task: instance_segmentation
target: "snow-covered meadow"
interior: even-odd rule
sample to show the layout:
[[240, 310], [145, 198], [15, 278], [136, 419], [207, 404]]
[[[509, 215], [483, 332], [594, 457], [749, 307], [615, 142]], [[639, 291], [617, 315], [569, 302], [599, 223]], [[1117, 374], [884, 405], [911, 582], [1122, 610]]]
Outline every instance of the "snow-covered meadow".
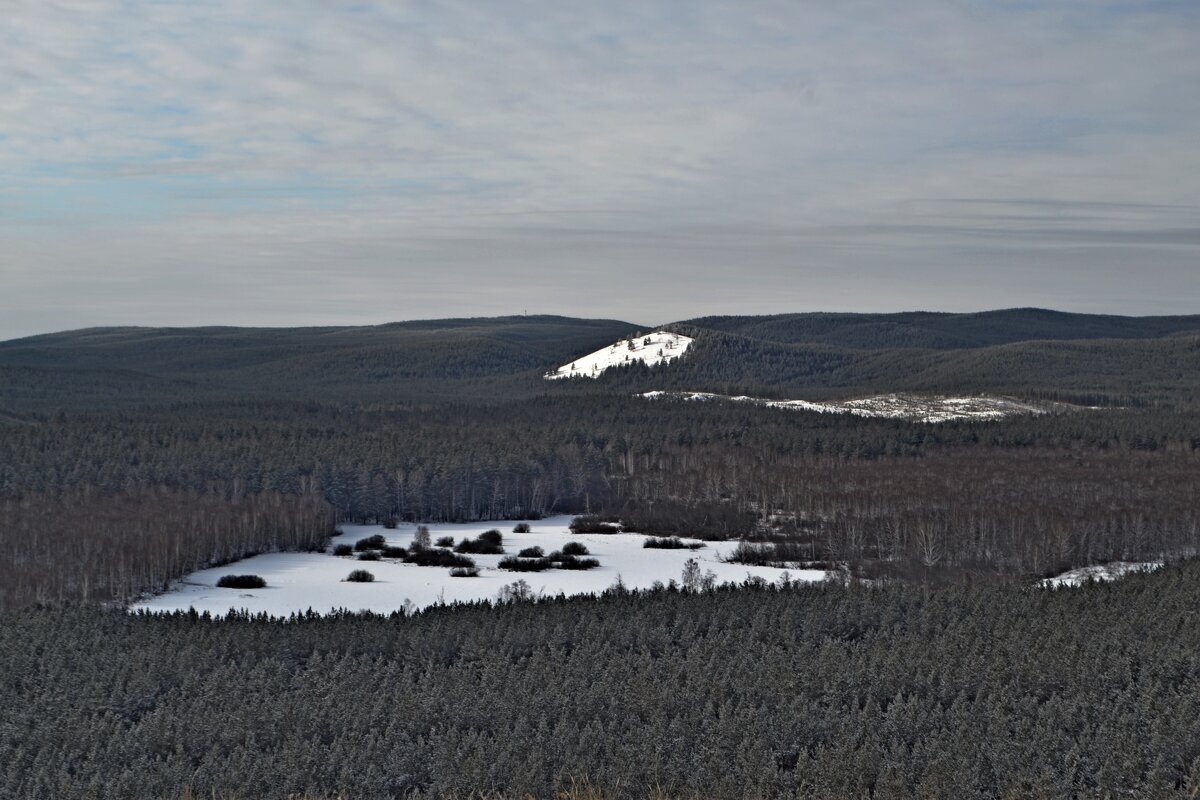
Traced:
[[1161, 561], [1143, 562], [1128, 562], [1119, 561], [1077, 568], [1053, 577], [1042, 580], [1039, 584], [1044, 587], [1072, 587], [1079, 586], [1090, 580], [1101, 581], [1109, 581], [1119, 579], [1133, 573], [1142, 572], [1151, 572], [1161, 568], [1165, 563]]
[[[530, 533], [513, 533], [514, 521], [428, 524], [433, 540], [449, 535], [457, 542], [494, 528], [503, 532], [505, 555], [515, 555], [523, 548], [539, 546], [548, 554], [570, 541], [582, 542], [601, 566], [586, 571], [553, 569], [540, 572], [517, 573], [496, 568], [502, 555], [470, 555], [480, 569], [479, 578], [454, 578], [446, 567], [422, 567], [389, 559], [368, 562], [332, 554], [333, 547], [380, 533], [390, 546], [409, 547], [415, 534], [415, 524], [388, 531], [380, 526], [344, 525], [326, 553], [269, 553], [193, 573], [174, 584], [168, 592], [136, 602], [130, 609], [163, 612], [190, 609], [222, 616], [235, 609], [283, 617], [310, 609], [322, 613], [340, 609], [386, 613], [406, 607], [425, 608], [436, 604], [496, 598], [502, 587], [524, 579], [535, 594], [547, 596], [601, 593], [619, 579], [629, 588], [649, 588], [656, 581], [679, 580], [687, 559], [696, 558], [702, 574], [711, 570], [718, 583], [741, 582], [750, 576], [777, 583], [786, 570], [729, 563], [720, 560], [736, 547], [737, 542], [710, 542], [697, 551], [643, 548], [643, 534], [573, 534], [568, 527], [573, 517], [561, 516], [530, 522]], [[254, 574], [266, 579], [266, 588], [250, 590], [219, 588], [215, 584], [224, 575]], [[827, 575], [820, 570], [789, 570], [792, 581], [820, 581]], [[366, 569], [376, 577], [373, 583], [351, 583], [344, 579], [354, 569]]]
[[[964, 419], [995, 420], [1020, 414], [1039, 415], [1047, 413], [1047, 405], [1027, 403], [1010, 398], [982, 396], [962, 397], [902, 394], [888, 394], [839, 401], [817, 402], [801, 400], [776, 400], [739, 395], [735, 396], [693, 391], [650, 391], [639, 395], [647, 399], [669, 398], [690, 401], [723, 401], [745, 403], [778, 409], [808, 411], [831, 414], [849, 414], [861, 417], [899, 419], [932, 423]], [[1055, 407], [1068, 408], [1064, 403]]]

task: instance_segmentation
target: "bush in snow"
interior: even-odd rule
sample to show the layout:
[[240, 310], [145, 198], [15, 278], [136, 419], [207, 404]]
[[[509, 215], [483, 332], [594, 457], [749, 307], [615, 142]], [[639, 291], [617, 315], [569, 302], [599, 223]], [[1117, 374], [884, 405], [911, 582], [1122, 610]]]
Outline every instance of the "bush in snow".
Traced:
[[599, 561], [594, 558], [580, 558], [569, 555], [565, 555], [555, 564], [558, 568], [566, 570], [585, 570], [594, 568], [600, 565]]
[[217, 580], [217, 586], [223, 588], [250, 589], [262, 588], [266, 586], [266, 581], [261, 577], [257, 575], [226, 575]]
[[452, 567], [471, 567], [476, 564], [471, 558], [442, 549], [431, 548], [424, 550], [412, 550], [405, 556], [405, 561], [419, 566]]
[[500, 561], [498, 566], [501, 569], [520, 572], [539, 572], [549, 569], [553, 566], [549, 559], [545, 558], [524, 558], [509, 556]]
[[436, 540], [435, 546], [449, 548], [454, 546], [454, 538], [451, 536], [442, 536]]
[[357, 558], [361, 561], [377, 561], [381, 560], [381, 554], [377, 551], [372, 550], [370, 551], [365, 551], [360, 553]]
[[351, 582], [374, 582], [375, 577], [370, 571], [359, 569], [353, 571], [347, 576], [346, 581]]
[[538, 546], [534, 546], [532, 547], [524, 548], [517, 554], [523, 558], [540, 558], [545, 555], [544, 550]]
[[515, 533], [529, 533], [531, 530], [531, 526], [527, 523], [522, 522], [514, 526], [513, 531]]
[[423, 525], [419, 525], [416, 530], [411, 547], [412, 550], [424, 550], [432, 547], [432, 539], [430, 531], [428, 527]]
[[393, 516], [386, 518], [383, 522], [383, 527], [386, 529], [396, 529], [398, 526], [398, 519]]
[[582, 515], [575, 518], [570, 524], [570, 528], [574, 533], [611, 534], [620, 532], [620, 525], [614, 524], [616, 520], [612, 518], [602, 518], [596, 515]]
[[504, 552], [502, 545], [502, 536], [498, 530], [491, 530], [482, 534], [476, 539], [465, 539], [459, 542], [455, 549], [458, 553], [487, 554], [500, 554]]
[[396, 546], [385, 546], [382, 551], [382, 555], [387, 558], [393, 558], [402, 559], [406, 557], [407, 551], [405, 548]]
[[562, 554], [569, 556], [581, 556], [589, 554], [589, 550], [583, 543], [572, 541], [564, 545], [562, 549]]
[[386, 541], [383, 535], [377, 534], [359, 540], [354, 544], [354, 551], [360, 551], [380, 549], [385, 546]]
[[353, 549], [351, 545], [347, 544], [337, 544], [333, 550], [333, 555], [338, 556], [347, 556], [352, 555]]
[[648, 537], [643, 541], [643, 548], [668, 549], [684, 549], [697, 550], [706, 546], [701, 542], [686, 542], [678, 537], [673, 536], [664, 538]]
[[478, 577], [480, 572], [479, 568], [474, 566], [469, 567], [458, 567], [451, 569], [450, 574], [451, 577], [462, 578], [469, 578]]

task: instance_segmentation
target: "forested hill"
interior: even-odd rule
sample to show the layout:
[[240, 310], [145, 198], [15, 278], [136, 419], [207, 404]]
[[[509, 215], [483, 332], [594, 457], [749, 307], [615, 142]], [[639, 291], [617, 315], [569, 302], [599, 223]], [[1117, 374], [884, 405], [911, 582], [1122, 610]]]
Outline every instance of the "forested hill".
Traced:
[[1036, 308], [1019, 308], [972, 313], [909, 312], [889, 314], [836, 313], [805, 313], [764, 316], [712, 316], [683, 321], [681, 325], [742, 335], [750, 338], [782, 343], [822, 345], [862, 349], [914, 348], [942, 350], [985, 347], [1031, 341], [1098, 339], [1148, 339], [1180, 334], [1200, 335], [1200, 315], [1151, 317], [1076, 314]]
[[373, 326], [280, 328], [205, 327], [201, 328], [90, 328], [0, 342], [0, 410], [17, 415], [57, 408], [98, 410], [144, 404], [256, 398], [384, 403], [453, 399], [515, 391], [517, 376], [523, 386], [540, 388], [540, 375], [548, 366], [605, 345], [640, 329], [629, 322], [550, 316], [511, 317], [409, 321]]
[[622, 321], [543, 316], [415, 321], [374, 326], [289, 328], [95, 328], [0, 342], [0, 424], [45, 417], [57, 411], [100, 411], [192, 402], [291, 401], [377, 406], [435, 403], [489, 403], [542, 396], [559, 397], [598, 393], [630, 395], [654, 389], [821, 399], [893, 392], [1005, 394], [1101, 405], [1194, 404], [1200, 396], [1200, 316], [1139, 318], [1072, 314], [1035, 309], [1015, 309], [971, 314], [799, 314], [764, 317], [707, 317], [665, 326], [696, 339], [686, 356], [660, 368], [634, 365], [608, 371], [596, 379], [544, 382], [544, 372], [649, 328]]

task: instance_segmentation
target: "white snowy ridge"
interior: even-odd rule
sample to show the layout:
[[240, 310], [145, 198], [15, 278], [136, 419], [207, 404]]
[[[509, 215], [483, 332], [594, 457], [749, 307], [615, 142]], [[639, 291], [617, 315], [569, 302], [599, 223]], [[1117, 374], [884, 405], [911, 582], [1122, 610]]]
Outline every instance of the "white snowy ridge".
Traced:
[[1165, 563], [1161, 561], [1143, 562], [1129, 562], [1117, 561], [1105, 564], [1083, 567], [1071, 570], [1054, 577], [1041, 580], [1040, 585], [1044, 587], [1072, 587], [1079, 586], [1090, 580], [1101, 581], [1109, 581], [1119, 579], [1132, 573], [1143, 572], [1150, 572], [1161, 568]]
[[685, 353], [693, 340], [689, 337], [660, 330], [647, 334], [632, 336], [561, 366], [545, 374], [544, 378], [550, 380], [573, 377], [596, 378], [607, 369], [636, 362], [640, 362], [652, 366], [671, 362]]
[[982, 396], [976, 397], [926, 396], [903, 394], [888, 394], [842, 401], [816, 402], [801, 400], [776, 400], [746, 396], [733, 396], [702, 392], [678, 392], [652, 391], [639, 395], [647, 399], [674, 398], [690, 401], [713, 401], [718, 400], [749, 403], [771, 408], [810, 411], [834, 414], [850, 414], [863, 417], [903, 419], [930, 422], [938, 422], [962, 419], [998, 419], [1019, 414], [1047, 414], [1045, 407], [1006, 398]]

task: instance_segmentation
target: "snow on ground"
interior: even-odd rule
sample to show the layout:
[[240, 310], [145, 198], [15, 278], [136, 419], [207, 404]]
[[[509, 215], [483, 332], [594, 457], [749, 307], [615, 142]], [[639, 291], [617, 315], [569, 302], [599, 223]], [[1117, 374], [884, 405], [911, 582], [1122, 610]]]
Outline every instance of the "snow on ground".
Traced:
[[597, 377], [607, 369], [633, 362], [641, 362], [651, 366], [672, 361], [685, 353], [693, 339], [682, 335], [661, 331], [639, 335], [626, 340], [621, 340], [558, 368], [545, 374], [545, 379], [557, 379], [571, 377]]
[[1118, 562], [1096, 565], [1074, 569], [1057, 576], [1040, 581], [1040, 585], [1046, 587], [1078, 586], [1090, 579], [1098, 581], [1107, 581], [1121, 578], [1131, 573], [1138, 572], [1148, 572], [1156, 570], [1163, 566], [1163, 561], [1145, 562]]
[[[412, 524], [393, 531], [377, 526], [343, 525], [343, 535], [333, 538], [328, 553], [273, 553], [259, 555], [220, 567], [198, 571], [175, 583], [168, 592], [135, 603], [131, 609], [164, 612], [190, 609], [220, 615], [241, 609], [283, 617], [310, 609], [323, 613], [338, 609], [386, 613], [401, 609], [408, 602], [421, 609], [441, 602], [494, 600], [501, 588], [522, 578], [539, 595], [598, 593], [613, 585], [619, 576], [628, 588], [648, 588], [656, 581], [679, 580], [686, 559], [695, 557], [703, 572], [714, 571], [719, 583], [740, 582], [753, 575], [774, 583], [783, 577], [783, 569], [722, 563], [719, 558], [735, 549], [737, 542], [710, 542], [697, 551], [642, 548], [645, 537], [639, 534], [574, 534], [569, 531], [570, 515], [530, 522], [531, 533], [512, 533], [513, 520], [457, 524], [428, 524], [434, 541], [443, 536], [453, 536], [456, 542], [496, 527], [504, 534], [505, 555], [516, 555], [520, 549], [537, 545], [548, 554], [570, 541], [582, 541], [601, 565], [589, 571], [548, 570], [543, 572], [517, 573], [497, 569], [501, 555], [470, 555], [482, 570], [478, 578], [454, 578], [447, 567], [421, 567], [392, 560], [369, 562], [331, 555], [334, 544], [352, 543], [372, 534], [382, 534], [390, 545], [409, 547], [416, 529]], [[222, 575], [254, 573], [267, 581], [265, 589], [247, 590], [217, 588], [215, 584]], [[819, 570], [793, 570], [788, 572], [794, 581], [821, 581], [827, 574]], [[374, 583], [350, 583], [343, 580], [354, 569], [366, 569], [376, 576]]]
[[939, 422], [960, 419], [998, 419], [1019, 414], [1043, 414], [1047, 411], [1043, 407], [1006, 398], [982, 396], [974, 397], [926, 396], [904, 394], [889, 394], [843, 401], [813, 402], [801, 400], [776, 400], [743, 396], [733, 396], [702, 392], [677, 392], [651, 391], [640, 395], [647, 399], [674, 398], [695, 401], [707, 401], [720, 400], [750, 403], [771, 408], [811, 411], [836, 414], [850, 414], [863, 417], [904, 419], [929, 422]]

